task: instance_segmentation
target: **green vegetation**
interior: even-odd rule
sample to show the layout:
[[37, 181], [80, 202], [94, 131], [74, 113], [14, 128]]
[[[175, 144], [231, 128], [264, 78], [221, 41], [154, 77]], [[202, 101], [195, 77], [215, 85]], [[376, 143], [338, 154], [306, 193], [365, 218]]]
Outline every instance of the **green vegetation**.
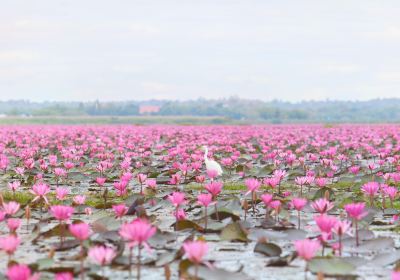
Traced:
[[[6, 124], [23, 123], [31, 124], [58, 123], [69, 123], [73, 124], [88, 123], [111, 124], [125, 123], [144, 124], [160, 123], [187, 124], [206, 124], [287, 123], [327, 123], [326, 127], [331, 127], [332, 123], [356, 122], [363, 123], [400, 122], [400, 99], [378, 99], [366, 101], [307, 101], [296, 103], [277, 101], [264, 102], [257, 100], [248, 100], [233, 97], [225, 99], [217, 99], [213, 100], [201, 99], [186, 101], [151, 100], [147, 101], [105, 102], [46, 102], [40, 103], [21, 100], [13, 101], [0, 101], [0, 114], [8, 115], [8, 118], [0, 118], [0, 123]], [[139, 116], [140, 107], [149, 105], [158, 108], [155, 112], [149, 113], [145, 116]]]
[[13, 116], [7, 117], [0, 118], [0, 125], [25, 124], [90, 124], [133, 124], [137, 125], [156, 124], [171, 124], [190, 125], [213, 124], [233, 123], [229, 120], [222, 117], [207, 117], [185, 116], [178, 117], [170, 116], [160, 117], [162, 116], [64, 116], [66, 117], [58, 116], [22, 117]]
[[16, 192], [15, 195], [15, 199], [12, 191], [4, 191], [0, 194], [2, 195], [4, 200], [7, 201], [15, 201], [19, 203], [24, 206], [30, 203], [34, 197], [30, 192], [26, 191], [20, 192]]

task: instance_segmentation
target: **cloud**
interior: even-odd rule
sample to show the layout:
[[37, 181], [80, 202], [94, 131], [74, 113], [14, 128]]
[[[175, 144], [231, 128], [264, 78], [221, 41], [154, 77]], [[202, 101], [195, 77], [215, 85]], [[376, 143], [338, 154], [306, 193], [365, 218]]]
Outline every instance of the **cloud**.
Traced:
[[0, 62], [30, 62], [36, 60], [40, 57], [38, 53], [30, 51], [18, 50], [9, 50], [7, 51], [0, 51]]
[[352, 63], [343, 63], [335, 62], [332, 62], [328, 63], [323, 63], [320, 67], [321, 70], [324, 71], [338, 73], [349, 74], [359, 72], [361, 69], [360, 65], [359, 65]]
[[245, 75], [241, 74], [243, 75], [230, 75], [225, 77], [226, 82], [235, 83], [248, 84], [265, 85], [269, 84], [271, 82], [271, 78], [270, 78], [266, 76], [254, 76], [248, 75], [250, 76]]
[[376, 40], [395, 41], [400, 41], [400, 26], [398, 25], [390, 25], [392, 26], [387, 26], [380, 30], [367, 32], [364, 33], [365, 37]]
[[385, 82], [394, 83], [392, 82], [399, 83], [400, 83], [400, 71], [389, 71], [387, 72], [381, 72], [377, 74], [378, 81], [379, 80]]
[[142, 89], [147, 92], [154, 93], [170, 92], [176, 90], [177, 88], [176, 86], [169, 84], [158, 82], [143, 82], [141, 85]]
[[139, 23], [135, 22], [137, 23], [132, 23], [128, 24], [128, 29], [134, 32], [135, 33], [145, 34], [152, 35], [156, 35], [160, 33], [161, 31], [161, 29], [160, 28], [155, 26], [142, 23]]

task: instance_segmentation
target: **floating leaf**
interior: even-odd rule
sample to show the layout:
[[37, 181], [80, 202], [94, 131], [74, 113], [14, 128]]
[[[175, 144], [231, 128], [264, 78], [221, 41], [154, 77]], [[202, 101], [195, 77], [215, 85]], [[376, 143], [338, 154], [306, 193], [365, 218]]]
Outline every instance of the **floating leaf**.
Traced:
[[[238, 272], [231, 272], [218, 268], [213, 268], [211, 269], [207, 267], [201, 266], [199, 267], [198, 268], [197, 275], [200, 279], [215, 280], [227, 279], [232, 280], [248, 280], [253, 279], [248, 276], [242, 273]], [[188, 273], [193, 276], [195, 275], [195, 269], [192, 265], [188, 270]]]
[[260, 229], [256, 228], [257, 229], [250, 229], [249, 232], [248, 238], [251, 240], [255, 241], [264, 240], [271, 240], [269, 239], [275, 240], [284, 239], [288, 236], [282, 231], [276, 231]]
[[369, 252], [374, 251], [374, 252], [387, 250], [389, 249], [393, 249], [394, 247], [394, 242], [393, 238], [387, 237], [379, 237], [379, 238], [368, 240], [360, 244], [360, 246], [356, 247], [355, 250], [357, 252]]
[[74, 239], [70, 240], [67, 240], [65, 241], [61, 244], [60, 242], [53, 244], [56, 251], [63, 251], [71, 249], [76, 247], [80, 245], [80, 242], [78, 240]]
[[287, 240], [291, 241], [303, 239], [306, 237], [307, 233], [306, 231], [299, 229], [289, 229], [281, 232], [287, 235], [286, 236]]
[[318, 189], [315, 193], [313, 197], [313, 201], [314, 200], [325, 197], [327, 191], [329, 193], [329, 197], [332, 198], [334, 194], [333, 190], [331, 188], [327, 187], [323, 187], [323, 188]]
[[254, 250], [254, 252], [260, 253], [266, 255], [264, 256], [273, 257], [280, 256], [282, 252], [282, 249], [277, 245], [273, 243], [258, 242], [255, 247]]
[[385, 266], [393, 264], [397, 262], [400, 258], [400, 250], [396, 250], [396, 251], [388, 253], [383, 253], [375, 256], [371, 261], [372, 264], [378, 266]]
[[117, 230], [120, 228], [121, 224], [122, 223], [114, 218], [116, 217], [107, 216], [109, 217], [104, 217], [97, 220], [92, 223], [92, 228], [94, 232], [98, 233], [110, 231]]
[[54, 260], [50, 258], [43, 258], [45, 259], [40, 259], [35, 262], [35, 263], [37, 266], [37, 270], [41, 271], [50, 269], [53, 265], [54, 264]]
[[220, 236], [221, 240], [232, 241], [238, 241], [247, 242], [248, 240], [247, 236], [247, 232], [242, 226], [239, 222], [233, 222], [235, 223], [228, 224], [222, 231]]
[[176, 230], [178, 230], [193, 229], [197, 231], [204, 231], [204, 228], [196, 223], [192, 221], [188, 220], [179, 220], [181, 221], [177, 221], [175, 225]]
[[156, 262], [155, 265], [160, 267], [163, 266], [164, 266], [174, 261], [177, 257], [177, 253], [175, 252], [168, 252], [161, 255], [160, 256]]
[[320, 272], [327, 276], [345, 276], [350, 274], [355, 270], [355, 266], [354, 265], [339, 258], [326, 258], [318, 257], [313, 259], [308, 263], [308, 267], [310, 271], [314, 273], [318, 273]]

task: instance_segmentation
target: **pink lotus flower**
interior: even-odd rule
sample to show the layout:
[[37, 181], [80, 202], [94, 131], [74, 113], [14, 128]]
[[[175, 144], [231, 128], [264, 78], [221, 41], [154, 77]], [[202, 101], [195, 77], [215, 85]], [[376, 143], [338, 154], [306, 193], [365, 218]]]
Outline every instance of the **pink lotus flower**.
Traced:
[[325, 233], [330, 234], [330, 233], [337, 222], [337, 220], [335, 217], [326, 215], [324, 214], [322, 214], [318, 216], [314, 216], [314, 220], [316, 223], [321, 232]]
[[339, 255], [340, 257], [342, 254], [342, 238], [344, 234], [347, 234], [352, 235], [351, 230], [351, 224], [350, 222], [345, 220], [343, 221], [338, 220], [332, 230], [332, 232], [336, 234], [338, 237], [339, 241], [338, 245]]
[[32, 273], [30, 269], [27, 265], [21, 264], [14, 264], [7, 269], [7, 273], [6, 274], [8, 279], [11, 280], [38, 280], [40, 276], [40, 274], [36, 273], [32, 275]]
[[222, 182], [218, 182], [214, 181], [207, 184], [206, 183], [205, 188], [211, 195], [212, 193], [213, 198], [214, 200], [216, 196], [221, 193], [223, 185], [223, 183]]
[[315, 179], [315, 183], [318, 187], [322, 188], [326, 186], [327, 184], [327, 179], [325, 178], [317, 178]]
[[10, 233], [15, 233], [20, 226], [21, 224], [21, 220], [17, 218], [9, 218], [7, 221], [7, 226], [10, 231]]
[[177, 209], [174, 213], [174, 215], [176, 219], [176, 221], [181, 221], [186, 219], [187, 217], [186, 213], [185, 213], [184, 209]]
[[208, 250], [208, 246], [206, 242], [199, 240], [197, 241], [187, 241], [183, 244], [183, 248], [185, 252], [185, 255], [189, 260], [197, 265], [201, 263], [202, 262], [205, 255], [207, 254]]
[[214, 169], [208, 169], [206, 172], [208, 177], [212, 180], [216, 178], [218, 175], [218, 171]]
[[116, 217], [118, 218], [122, 218], [128, 211], [128, 207], [124, 204], [120, 204], [116, 205], [112, 205], [112, 207], [114, 211]]
[[47, 204], [49, 204], [48, 200], [46, 196], [50, 191], [50, 187], [48, 185], [41, 183], [39, 183], [32, 186], [32, 190], [30, 190], [31, 193], [35, 195], [34, 199], [31, 201], [34, 202], [38, 200], [42, 200]]
[[197, 200], [199, 204], [205, 207], [207, 207], [211, 204], [212, 200], [212, 195], [210, 194], [200, 194], [197, 196]]
[[303, 186], [307, 184], [308, 182], [307, 177], [296, 177], [295, 179], [295, 183], [300, 186]]
[[55, 155], [49, 155], [48, 160], [49, 158], [49, 162], [51, 166], [56, 166], [57, 164], [57, 156]]
[[93, 212], [91, 208], [90, 207], [86, 207], [84, 210], [85, 214], [89, 216], [93, 214]]
[[274, 209], [275, 214], [275, 218], [277, 218], [280, 212], [282, 203], [281, 202], [280, 200], [274, 200], [270, 202], [269, 205], [270, 208]]
[[15, 168], [16, 175], [17, 174], [22, 177], [24, 175], [25, 171], [26, 170], [22, 167], [19, 167]]
[[83, 241], [89, 238], [90, 234], [90, 226], [87, 224], [82, 222], [80, 223], [72, 224], [69, 226], [69, 230], [73, 236], [77, 239], [81, 241]]
[[173, 192], [172, 194], [168, 196], [168, 200], [172, 203], [174, 207], [179, 207], [181, 205], [186, 203], [185, 198], [185, 194], [180, 192]]
[[281, 181], [279, 177], [273, 177], [271, 178], [265, 178], [263, 181], [264, 184], [274, 189], [279, 185], [280, 181]]
[[201, 168], [202, 164], [201, 162], [192, 162], [191, 165], [192, 169], [196, 172], [199, 172], [200, 168]]
[[2, 211], [0, 211], [0, 222], [4, 220], [6, 216], [6, 213]]
[[99, 245], [94, 247], [90, 248], [88, 254], [89, 258], [95, 263], [102, 266], [109, 264], [110, 264], [115, 257], [116, 255], [115, 250], [109, 247]]
[[233, 164], [233, 160], [230, 158], [223, 158], [222, 157], [221, 162], [223, 165], [228, 167], [232, 165]]
[[54, 171], [55, 176], [59, 178], [62, 177], [66, 177], [67, 173], [65, 169], [61, 168], [55, 168]]
[[349, 168], [349, 170], [352, 174], [357, 175], [359, 173], [360, 169], [360, 167], [358, 166], [353, 166]]
[[361, 202], [363, 203], [356, 203], [346, 204], [344, 207], [344, 208], [350, 218], [351, 217], [353, 220], [355, 225], [356, 237], [356, 246], [359, 246], [358, 224], [358, 221], [364, 218], [368, 213], [368, 212], [364, 210], [365, 208], [365, 203]]
[[308, 262], [309, 261], [314, 258], [318, 250], [322, 249], [321, 248], [319, 241], [307, 239], [303, 239], [305, 240], [298, 240], [294, 242], [295, 248], [299, 257], [303, 259]]
[[292, 202], [293, 207], [298, 211], [301, 211], [307, 203], [307, 199], [301, 198], [293, 198], [291, 202]]
[[195, 176], [197, 177], [195, 178], [197, 183], [201, 184], [204, 183], [205, 179], [205, 176], [201, 175], [197, 175], [199, 176]]
[[213, 197], [212, 196], [212, 195], [208, 193], [206, 194], [199, 194], [197, 198], [197, 202], [201, 205], [205, 207], [204, 216], [205, 223], [204, 230], [205, 231], [207, 231], [208, 217], [207, 212], [207, 208], [212, 202]]
[[20, 204], [16, 202], [12, 201], [11, 201], [7, 203], [4, 202], [3, 204], [3, 208], [6, 214], [10, 216], [12, 216], [18, 212], [20, 208]]
[[74, 208], [69, 206], [63, 205], [55, 205], [50, 207], [50, 211], [55, 218], [60, 221], [65, 221], [70, 219], [74, 211]]
[[156, 184], [156, 179], [147, 179], [145, 182], [147, 186], [148, 187], [154, 190], [155, 188], [156, 190], [157, 182]]
[[365, 203], [363, 202], [359, 203], [354, 203], [346, 204], [344, 207], [345, 210], [349, 216], [350, 217], [356, 220], [362, 220], [368, 213], [369, 212], [365, 211]]
[[[140, 278], [140, 263], [141, 247], [143, 246], [149, 250], [149, 246], [147, 240], [153, 236], [156, 232], [156, 228], [146, 221], [146, 220], [138, 218], [130, 223], [123, 224], [120, 228], [119, 233], [123, 239], [129, 241], [128, 245], [131, 251], [132, 256], [132, 248], [137, 245], [139, 253], [138, 254], [138, 261], [139, 263], [137, 269], [138, 278]], [[132, 260], [129, 257], [129, 270], [131, 271]]]
[[280, 179], [278, 180], [283, 180], [284, 178], [287, 174], [288, 173], [284, 170], [280, 170], [278, 169], [273, 172], [273, 177]]
[[390, 204], [393, 209], [394, 205], [393, 207], [393, 201], [396, 199], [398, 192], [396, 187], [389, 186], [384, 184], [381, 184], [381, 190], [382, 190], [384, 194], [388, 196], [390, 200]]
[[147, 240], [151, 237], [156, 233], [156, 228], [146, 221], [146, 220], [138, 218], [130, 223], [123, 224], [120, 229], [119, 233], [121, 237], [130, 242], [129, 245], [131, 247], [138, 245], [142, 245], [148, 248]]
[[21, 185], [20, 181], [12, 181], [14, 182], [9, 182], [8, 185], [9, 189], [13, 192], [15, 192], [20, 186]]
[[332, 230], [333, 232], [339, 236], [341, 236], [345, 234], [347, 234], [351, 235], [351, 224], [349, 221], [345, 220], [338, 220], [334, 226]]
[[245, 184], [248, 190], [245, 195], [249, 195], [248, 194], [256, 191], [260, 188], [261, 184], [257, 179], [251, 178], [245, 180]]
[[68, 170], [72, 169], [74, 167], [74, 163], [72, 162], [68, 162], [70, 161], [64, 163], [64, 167]]
[[137, 176], [137, 179], [140, 184], [144, 184], [147, 178], [147, 175], [139, 173]]
[[106, 181], [106, 178], [102, 177], [98, 177], [96, 178], [96, 182], [99, 186], [103, 186]]
[[273, 195], [271, 194], [266, 193], [266, 194], [261, 195], [261, 199], [267, 208], [268, 206], [269, 208], [269, 205], [273, 199]]
[[325, 198], [321, 198], [311, 203], [312, 208], [319, 213], [322, 214], [329, 212], [334, 206], [334, 204], [329, 201]]
[[75, 197], [74, 195], [73, 202], [77, 205], [81, 205], [85, 204], [86, 198], [86, 196], [84, 195], [76, 195]]
[[68, 194], [69, 194], [69, 190], [65, 188], [58, 187], [57, 189], [56, 187], [56, 198], [61, 201], [65, 200]]
[[381, 189], [382, 188], [384, 193], [389, 197], [392, 202], [396, 197], [398, 193], [398, 191], [396, 187], [388, 186], [381, 185]]
[[20, 244], [21, 241], [20, 240], [17, 236], [13, 235], [10, 235], [6, 237], [0, 237], [0, 249], [5, 251], [8, 255], [12, 255], [16, 250]]
[[318, 227], [321, 232], [321, 238], [324, 243], [330, 239], [331, 239], [331, 232], [333, 228], [337, 222], [337, 220], [335, 217], [326, 215], [324, 214], [322, 214], [318, 216], [313, 217]]
[[69, 272], [59, 272], [61, 273], [57, 273], [55, 277], [55, 280], [73, 280], [73, 274]]
[[181, 175], [178, 173], [174, 174], [171, 177], [171, 179], [169, 183], [172, 185], [179, 185], [181, 181]]
[[129, 184], [125, 181], [114, 182], [114, 187], [117, 191], [117, 196], [122, 196], [126, 195], [127, 191], [127, 184]]
[[378, 193], [379, 189], [379, 184], [376, 182], [369, 182], [365, 184], [361, 187], [361, 189], [365, 194], [369, 196], [370, 200], [370, 205], [372, 206], [373, 204], [374, 195], [375, 197]]
[[400, 271], [393, 271], [391, 274], [391, 280], [400, 280]]

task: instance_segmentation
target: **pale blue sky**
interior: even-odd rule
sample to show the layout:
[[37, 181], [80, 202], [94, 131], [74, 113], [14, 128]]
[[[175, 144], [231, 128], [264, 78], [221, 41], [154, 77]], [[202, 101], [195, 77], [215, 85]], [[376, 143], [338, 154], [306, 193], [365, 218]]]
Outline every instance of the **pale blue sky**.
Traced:
[[199, 0], [141, 0], [92, 0], [70, 1], [48, 0], [11, 0], [1, 2], [0, 17], [0, 100], [14, 99], [47, 100], [82, 100], [169, 99], [214, 98], [234, 96], [267, 100], [276, 99], [294, 101], [316, 99], [363, 100], [380, 97], [400, 97], [400, 1], [337, 1]]

